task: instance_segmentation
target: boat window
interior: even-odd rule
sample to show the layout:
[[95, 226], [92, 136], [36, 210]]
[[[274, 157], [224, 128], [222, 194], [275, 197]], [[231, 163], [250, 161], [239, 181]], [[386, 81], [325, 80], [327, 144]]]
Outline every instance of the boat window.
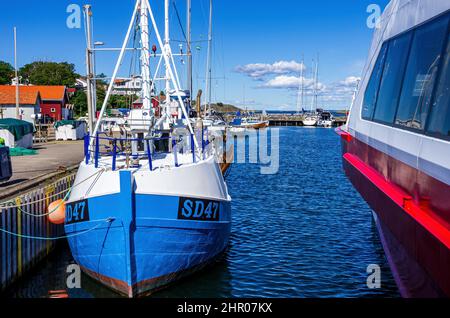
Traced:
[[447, 38], [447, 45], [446, 52], [443, 58], [442, 70], [438, 82], [433, 104], [432, 105], [428, 127], [428, 132], [429, 132], [435, 135], [449, 137], [450, 135], [450, 26], [449, 28]]
[[379, 88], [382, 72], [384, 65], [387, 48], [387, 43], [384, 43], [381, 49], [376, 62], [373, 70], [368, 84], [365, 92], [363, 105], [362, 108], [362, 118], [365, 119], [372, 120], [373, 115], [374, 111], [374, 107], [377, 99], [377, 93]]
[[403, 85], [395, 124], [423, 131], [430, 104], [436, 77], [440, 62], [444, 41], [447, 31], [448, 17], [444, 18], [440, 18], [430, 23], [420, 27], [415, 31], [410, 54]]
[[393, 124], [398, 103], [403, 79], [408, 58], [410, 45], [412, 36], [411, 32], [408, 33], [393, 40], [389, 43], [386, 59], [375, 109], [374, 120], [389, 124]]

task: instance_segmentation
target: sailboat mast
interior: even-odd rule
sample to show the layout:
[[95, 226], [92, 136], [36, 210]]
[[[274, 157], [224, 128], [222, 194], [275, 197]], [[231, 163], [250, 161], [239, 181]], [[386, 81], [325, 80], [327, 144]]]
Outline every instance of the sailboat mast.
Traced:
[[142, 0], [140, 4], [140, 20], [141, 42], [142, 49], [141, 52], [141, 64], [142, 88], [143, 109], [149, 110], [152, 109], [151, 104], [151, 91], [150, 68], [150, 61], [149, 38], [149, 31], [148, 14], [148, 10], [146, 2]]
[[302, 56], [302, 70], [301, 87], [301, 106], [303, 111], [304, 103], [304, 99], [305, 95], [304, 93], [305, 89], [304, 84], [304, 71], [305, 67], [304, 60], [304, 56]]
[[299, 91], [297, 97], [297, 113], [299, 114], [303, 106], [304, 98], [304, 66], [303, 57], [302, 60], [300, 74], [300, 80]]
[[211, 106], [211, 97], [212, 93], [211, 88], [211, 79], [212, 81], [211, 73], [212, 47], [212, 27], [213, 5], [213, 0], [210, 0], [209, 22], [208, 41], [207, 61], [206, 74], [206, 86], [207, 102], [205, 106], [205, 116], [207, 115], [207, 111]]
[[319, 56], [317, 56], [317, 59], [315, 71], [315, 76], [314, 93], [314, 110], [317, 110], [318, 104], [318, 85], [319, 67]]

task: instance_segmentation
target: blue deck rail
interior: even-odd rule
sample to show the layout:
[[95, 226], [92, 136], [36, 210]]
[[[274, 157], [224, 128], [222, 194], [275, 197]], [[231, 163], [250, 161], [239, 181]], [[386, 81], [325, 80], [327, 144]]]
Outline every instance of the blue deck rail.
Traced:
[[[153, 149], [152, 144], [155, 142], [162, 142], [166, 141], [167, 145], [171, 144], [171, 151], [160, 151], [157, 153], [172, 153], [174, 156], [174, 163], [175, 167], [179, 167], [178, 157], [178, 153], [181, 149], [184, 152], [187, 148], [178, 146], [185, 140], [182, 138], [176, 138], [176, 136], [168, 137], [142, 138], [117, 138], [109, 137], [104, 133], [97, 133], [96, 137], [87, 134], [84, 139], [84, 143], [85, 163], [89, 165], [92, 161], [97, 169], [99, 166], [101, 157], [112, 157], [111, 164], [113, 171], [117, 170], [117, 161], [119, 157], [130, 157], [135, 160], [143, 159], [147, 159], [149, 163], [149, 170], [154, 171], [153, 160], [156, 154]], [[194, 135], [190, 134], [189, 138], [190, 150], [192, 154], [192, 162], [197, 163], [197, 154], [194, 139]], [[209, 140], [205, 140], [206, 132], [202, 129], [201, 136], [201, 148], [203, 159], [205, 159], [207, 147], [210, 143]], [[134, 143], [145, 146], [143, 151], [130, 151], [130, 145]]]

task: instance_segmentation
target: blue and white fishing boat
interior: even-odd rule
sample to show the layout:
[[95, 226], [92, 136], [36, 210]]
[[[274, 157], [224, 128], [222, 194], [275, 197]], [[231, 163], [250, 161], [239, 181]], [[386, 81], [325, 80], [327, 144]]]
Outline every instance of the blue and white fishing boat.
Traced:
[[[165, 0], [165, 38], [163, 43], [148, 0], [137, 0], [128, 30], [95, 129], [85, 141], [86, 158], [80, 165], [73, 190], [66, 204], [65, 229], [74, 259], [88, 275], [112, 289], [128, 297], [144, 296], [204, 267], [216, 259], [227, 249], [231, 226], [231, 201], [218, 160], [218, 155], [213, 144], [204, 139], [202, 129], [194, 129], [190, 122], [186, 105], [181, 95], [181, 90], [169, 41], [169, 1]], [[132, 31], [137, 29], [140, 37], [140, 61], [143, 83], [142, 94], [143, 108], [132, 110], [119, 136], [108, 135], [99, 130], [117, 74], [124, 57]], [[166, 100], [161, 105], [161, 114], [157, 118], [151, 103], [154, 80], [150, 80], [150, 67], [152, 58], [159, 59], [154, 77], [158, 76], [159, 69], [165, 66]], [[149, 48], [149, 19], [162, 54], [151, 54]], [[174, 108], [178, 111], [174, 118]]]

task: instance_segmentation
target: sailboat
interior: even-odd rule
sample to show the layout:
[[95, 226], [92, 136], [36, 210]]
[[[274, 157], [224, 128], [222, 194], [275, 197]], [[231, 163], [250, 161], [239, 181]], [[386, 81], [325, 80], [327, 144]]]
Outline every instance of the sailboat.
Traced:
[[318, 63], [319, 62], [315, 63], [314, 77], [313, 98], [313, 102], [312, 102], [310, 111], [304, 114], [304, 117], [302, 121], [303, 125], [307, 127], [311, 127], [316, 126], [319, 120], [319, 118], [316, 112], [317, 107], [318, 89]]
[[[66, 204], [65, 230], [73, 257], [87, 275], [126, 297], [145, 296], [203, 268], [221, 256], [228, 246], [231, 226], [231, 201], [217, 157], [214, 145], [203, 138], [203, 132], [193, 129], [179, 83], [169, 39], [169, 0], [165, 0], [165, 39], [161, 38], [149, 0], [137, 0], [125, 38], [94, 130], [85, 140], [85, 160], [80, 164], [73, 189]], [[107, 136], [99, 129], [113, 88], [113, 84], [123, 60], [132, 31], [140, 38], [137, 49], [140, 53], [143, 108], [131, 110], [123, 135], [117, 138]], [[150, 73], [149, 26], [150, 22], [160, 50], [158, 70], [164, 66], [165, 99], [160, 106], [160, 117], [156, 116], [151, 103], [154, 82], [150, 78]]]
[[[229, 127], [222, 116], [215, 114], [211, 107], [212, 91], [212, 50], [213, 32], [212, 34], [213, 26], [213, 2], [214, 1], [210, 0], [209, 13], [208, 43], [207, 53], [206, 76], [205, 75], [206, 83], [206, 99], [204, 108], [204, 116], [202, 120], [203, 125], [213, 136], [224, 135]], [[201, 99], [200, 97], [197, 103], [199, 103]], [[199, 111], [200, 113], [200, 106]]]

